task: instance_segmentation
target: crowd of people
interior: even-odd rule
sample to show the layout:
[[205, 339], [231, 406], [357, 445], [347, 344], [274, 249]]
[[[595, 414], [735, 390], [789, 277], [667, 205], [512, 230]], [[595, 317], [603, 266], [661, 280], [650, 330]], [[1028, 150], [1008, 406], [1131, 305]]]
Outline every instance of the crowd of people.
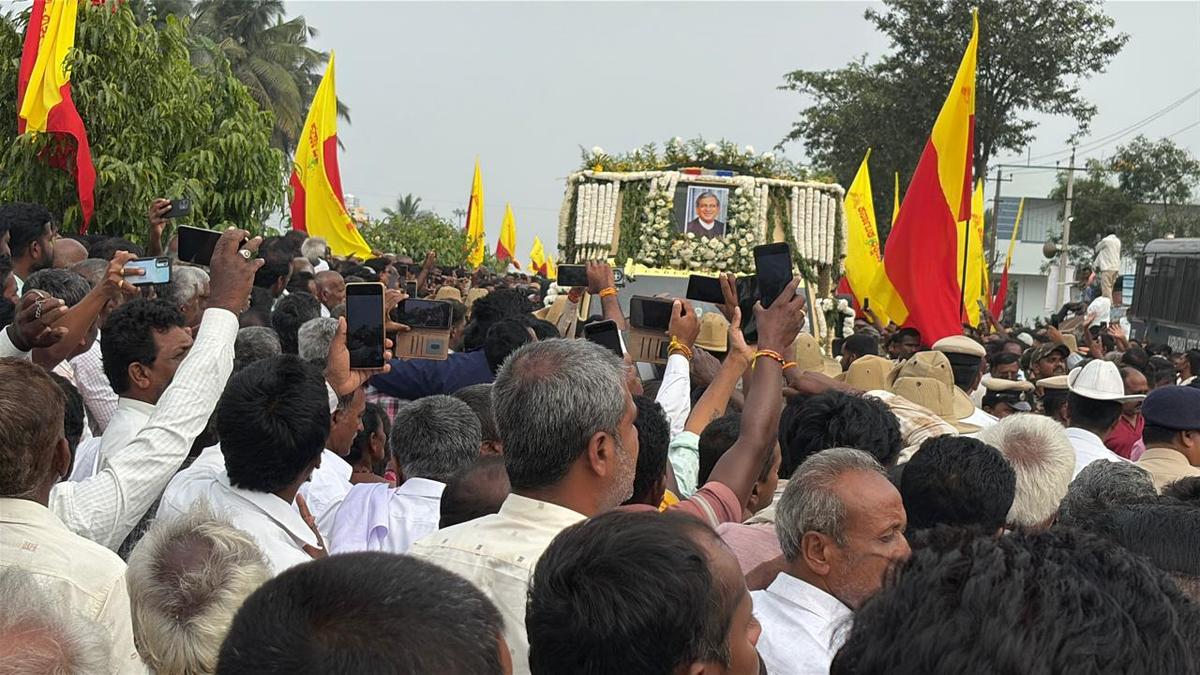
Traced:
[[[325, 673], [550, 674], [1195, 673], [1200, 670], [1200, 355], [1131, 341], [1096, 299], [1068, 306], [1041, 329], [1008, 328], [992, 320], [929, 344], [913, 329], [881, 325], [869, 311], [839, 343], [835, 359], [807, 329], [798, 278], [768, 307], [738, 305], [732, 276], [721, 277], [727, 301], [706, 311], [674, 298], [665, 364], [637, 363], [581, 336], [583, 327], [601, 319], [628, 326], [609, 265], [587, 263], [587, 287], [563, 288], [530, 276], [438, 267], [436, 256], [338, 260], [323, 241], [295, 231], [265, 239], [235, 228], [223, 232], [207, 268], [180, 262], [159, 200], [150, 207], [144, 247], [122, 238], [61, 235], [49, 210], [28, 202], [0, 205], [0, 670], [13, 673]], [[451, 353], [446, 360], [388, 358], [380, 370], [352, 369], [346, 343], [346, 283], [382, 282], [389, 311], [412, 293], [452, 305]], [[173, 258], [170, 283], [146, 286], [129, 262], [144, 255]], [[393, 337], [408, 328], [388, 320]]]

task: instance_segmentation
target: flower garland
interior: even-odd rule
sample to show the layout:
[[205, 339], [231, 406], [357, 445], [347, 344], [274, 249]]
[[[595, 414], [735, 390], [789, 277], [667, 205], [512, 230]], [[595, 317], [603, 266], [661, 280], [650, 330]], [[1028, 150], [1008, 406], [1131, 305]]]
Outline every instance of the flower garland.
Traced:
[[731, 196], [727, 211], [726, 233], [723, 237], [700, 238], [691, 233], [679, 233], [675, 220], [674, 197], [681, 175], [677, 172], [664, 172], [651, 181], [650, 196], [642, 212], [643, 219], [638, 260], [646, 265], [711, 272], [753, 272], [753, 249], [763, 239], [759, 234], [765, 230], [765, 210], [760, 208], [761, 200], [758, 195], [754, 177], [704, 177], [703, 183], [724, 184], [731, 186]]

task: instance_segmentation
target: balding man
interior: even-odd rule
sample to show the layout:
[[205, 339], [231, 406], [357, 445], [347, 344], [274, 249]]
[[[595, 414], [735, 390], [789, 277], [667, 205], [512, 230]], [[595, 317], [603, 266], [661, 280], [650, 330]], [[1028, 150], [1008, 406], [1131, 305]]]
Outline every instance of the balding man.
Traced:
[[322, 317], [330, 317], [333, 309], [345, 302], [346, 292], [346, 284], [341, 274], [335, 271], [327, 270], [316, 274], [315, 279], [317, 286], [317, 296], [321, 303], [320, 311]]
[[58, 268], [68, 268], [88, 258], [88, 250], [77, 240], [66, 238], [61, 238], [54, 243], [53, 250], [53, 267]]

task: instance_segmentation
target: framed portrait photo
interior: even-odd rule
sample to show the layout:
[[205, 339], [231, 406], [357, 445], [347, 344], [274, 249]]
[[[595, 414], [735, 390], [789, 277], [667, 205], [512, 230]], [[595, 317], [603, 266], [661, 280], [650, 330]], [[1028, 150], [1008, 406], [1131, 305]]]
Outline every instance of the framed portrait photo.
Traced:
[[678, 232], [685, 234], [691, 234], [699, 238], [713, 238], [724, 237], [726, 233], [729, 196], [729, 188], [694, 185], [680, 185], [676, 194], [676, 216]]

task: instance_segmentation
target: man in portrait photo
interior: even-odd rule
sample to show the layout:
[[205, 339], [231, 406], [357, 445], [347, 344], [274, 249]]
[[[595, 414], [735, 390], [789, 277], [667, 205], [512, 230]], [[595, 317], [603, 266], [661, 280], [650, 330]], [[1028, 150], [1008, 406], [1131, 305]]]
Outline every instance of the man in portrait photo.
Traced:
[[725, 236], [726, 223], [718, 219], [721, 213], [721, 201], [715, 191], [704, 190], [695, 198], [694, 207], [695, 218], [686, 223], [685, 233], [691, 233], [698, 237], [711, 238]]

